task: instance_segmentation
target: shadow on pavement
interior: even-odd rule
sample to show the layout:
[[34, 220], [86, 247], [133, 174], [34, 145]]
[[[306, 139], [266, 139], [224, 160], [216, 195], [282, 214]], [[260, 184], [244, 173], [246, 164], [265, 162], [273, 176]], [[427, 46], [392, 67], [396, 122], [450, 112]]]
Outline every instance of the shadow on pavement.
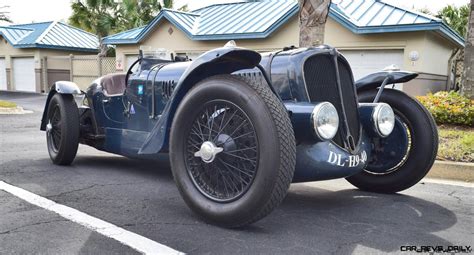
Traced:
[[[359, 245], [386, 252], [400, 252], [400, 245], [452, 245], [452, 243], [437, 236], [433, 233], [452, 227], [457, 221], [455, 214], [448, 209], [429, 201], [403, 194], [395, 194], [391, 195], [371, 193], [352, 189], [333, 191], [317, 188], [317, 183], [310, 186], [303, 184], [292, 185], [287, 197], [279, 208], [267, 218], [249, 227], [239, 230], [231, 230], [247, 237], [248, 241], [252, 242], [251, 236], [268, 235], [281, 237], [283, 233], [290, 235], [296, 235], [298, 239], [297, 243], [305, 244], [311, 249], [306, 251], [321, 251], [351, 253]], [[99, 157], [101, 159], [81, 158], [76, 162], [77, 166], [113, 167], [114, 171], [132, 171], [138, 175], [159, 177], [160, 181], [172, 181], [172, 175], [168, 167], [161, 168], [158, 172], [157, 163], [152, 161], [133, 160], [116, 158], [107, 158]], [[282, 239], [279, 246], [285, 243]], [[207, 227], [216, 228], [208, 225]]]
[[[72, 167], [59, 167], [51, 165], [48, 158], [22, 164], [48, 165], [55, 171], [67, 171], [70, 175], [91, 176], [95, 178], [115, 178], [120, 175], [121, 181], [130, 178], [136, 181], [145, 180], [152, 181], [140, 186], [145, 190], [134, 194], [128, 193], [130, 197], [141, 196], [156, 182], [167, 187], [164, 193], [151, 193], [147, 203], [148, 207], [143, 211], [136, 205], [130, 204], [134, 217], [146, 219], [152, 218], [151, 222], [162, 225], [130, 224], [130, 230], [188, 253], [211, 253], [215, 254], [230, 253], [293, 253], [304, 254], [325, 253], [344, 254], [355, 253], [400, 252], [400, 245], [457, 245], [434, 234], [452, 227], [457, 221], [456, 215], [449, 209], [432, 202], [404, 194], [385, 195], [349, 189], [344, 185], [335, 187], [336, 191], [316, 187], [319, 183], [292, 185], [287, 196], [282, 205], [266, 218], [250, 226], [240, 229], [229, 230], [206, 224], [200, 220], [185, 207], [174, 185], [168, 163], [150, 161], [136, 160], [113, 156], [78, 156]], [[163, 224], [162, 222], [185, 222], [191, 225], [170, 223]], [[158, 225], [160, 230], [158, 234], [153, 231]], [[101, 212], [92, 210], [93, 216]], [[148, 215], [156, 211], [156, 216]], [[204, 233], [196, 237], [197, 232]], [[123, 221], [118, 219], [111, 222]]]

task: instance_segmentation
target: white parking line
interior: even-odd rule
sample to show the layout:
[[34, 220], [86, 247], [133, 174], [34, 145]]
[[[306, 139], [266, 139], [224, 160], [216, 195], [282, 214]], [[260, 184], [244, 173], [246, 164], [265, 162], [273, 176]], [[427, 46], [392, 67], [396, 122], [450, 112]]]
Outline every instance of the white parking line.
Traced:
[[0, 190], [3, 190], [27, 202], [55, 213], [69, 220], [101, 234], [105, 236], [116, 240], [123, 244], [132, 248], [144, 254], [184, 254], [176, 250], [147, 238], [126, 230], [117, 226], [84, 213], [72, 208], [62, 205], [18, 187], [0, 181]]

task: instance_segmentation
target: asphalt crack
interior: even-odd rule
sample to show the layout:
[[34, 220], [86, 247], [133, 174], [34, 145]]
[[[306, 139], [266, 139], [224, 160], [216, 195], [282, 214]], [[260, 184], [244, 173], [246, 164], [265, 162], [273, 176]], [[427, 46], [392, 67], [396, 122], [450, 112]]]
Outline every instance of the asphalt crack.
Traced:
[[356, 226], [361, 226], [366, 228], [361, 233], [357, 233], [357, 235], [365, 235], [373, 233], [373, 231], [377, 229], [377, 228], [378, 227], [373, 224], [361, 222], [351, 222], [342, 220], [335, 216], [329, 216], [338, 222], [339, 223], [343, 225], [342, 228], [350, 228]]
[[455, 191], [453, 191], [451, 192], [447, 195], [456, 199], [459, 204], [460, 202], [461, 204], [462, 200], [459, 196], [453, 195], [457, 192]]
[[122, 227], [132, 227], [144, 225], [171, 225], [188, 226], [193, 226], [200, 225], [197, 223], [187, 223], [169, 222], [145, 222], [141, 223], [127, 223], [119, 226]]
[[0, 174], [9, 174], [7, 175], [13, 174], [17, 174], [34, 173], [42, 173], [54, 171], [58, 171], [54, 169], [49, 169], [51, 170], [46, 170], [30, 171], [10, 171], [0, 172]]
[[55, 220], [45, 221], [33, 223], [25, 225], [11, 229], [6, 231], [0, 232], [0, 235], [4, 235], [21, 232], [23, 231], [18, 231], [18, 230], [31, 227], [34, 226], [59, 222], [65, 222], [68, 220], [64, 219], [59, 219]]
[[118, 186], [129, 185], [142, 184], [146, 182], [131, 182], [129, 183], [122, 183], [104, 184], [94, 184], [86, 187], [73, 190], [71, 190], [59, 193], [58, 194], [45, 196], [47, 198], [53, 198], [60, 197], [65, 195], [83, 191], [95, 188], [96, 187]]

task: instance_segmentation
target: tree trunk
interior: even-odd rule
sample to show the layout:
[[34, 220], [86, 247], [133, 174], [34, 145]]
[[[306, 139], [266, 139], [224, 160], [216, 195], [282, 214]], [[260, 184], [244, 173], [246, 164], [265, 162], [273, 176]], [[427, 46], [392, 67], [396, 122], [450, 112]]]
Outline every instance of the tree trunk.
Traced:
[[299, 15], [300, 27], [300, 39], [299, 41], [300, 47], [308, 47], [320, 45], [324, 42], [324, 33], [325, 25], [329, 11], [331, 0], [298, 0], [300, 7]]
[[98, 56], [101, 57], [106, 57], [107, 53], [108, 50], [107, 45], [103, 44], [102, 38], [99, 38], [99, 43], [100, 41], [99, 48], [99, 52]]
[[463, 84], [461, 88], [461, 93], [469, 98], [474, 99], [474, 70], [473, 66], [474, 62], [474, 15], [474, 9], [473, 0], [471, 0], [470, 5], [470, 14], [466, 42], [465, 48], [464, 63], [464, 67]]

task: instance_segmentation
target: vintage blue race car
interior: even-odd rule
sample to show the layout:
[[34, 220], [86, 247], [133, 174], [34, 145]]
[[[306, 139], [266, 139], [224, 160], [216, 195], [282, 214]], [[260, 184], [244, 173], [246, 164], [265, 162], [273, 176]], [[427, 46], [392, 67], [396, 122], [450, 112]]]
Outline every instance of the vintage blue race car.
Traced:
[[286, 48], [277, 52], [262, 54], [230, 44], [224, 47], [208, 51], [193, 61], [177, 57], [166, 60], [141, 54], [126, 74], [110, 74], [97, 79], [84, 93], [73, 82], [59, 81], [52, 86], [48, 96], [40, 128], [46, 132], [48, 150], [53, 163], [67, 166], [74, 161], [79, 143], [90, 145], [100, 150], [136, 159], [152, 159], [169, 158], [174, 179], [184, 200], [191, 209], [207, 221], [226, 227], [238, 227], [252, 223], [269, 214], [284, 198], [291, 182], [304, 182], [343, 178], [362, 190], [387, 193], [392, 193], [407, 189], [422, 179], [432, 166], [437, 152], [438, 138], [436, 125], [431, 115], [419, 102], [400, 91], [387, 87], [392, 84], [403, 83], [415, 78], [418, 74], [391, 69], [371, 74], [355, 83], [348, 61], [335, 49], [328, 46], [309, 48]]

